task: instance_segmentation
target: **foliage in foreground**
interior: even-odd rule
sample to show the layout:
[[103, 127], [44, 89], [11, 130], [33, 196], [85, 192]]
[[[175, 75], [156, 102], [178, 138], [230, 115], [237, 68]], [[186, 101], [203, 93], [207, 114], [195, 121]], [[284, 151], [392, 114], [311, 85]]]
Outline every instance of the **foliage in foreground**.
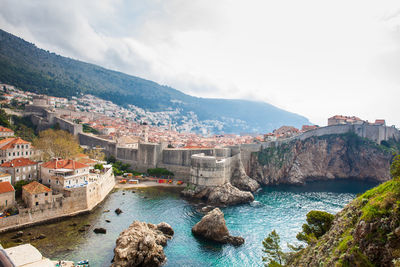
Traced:
[[266, 255], [264, 258], [263, 256], [261, 261], [266, 262], [265, 266], [272, 267], [282, 266], [284, 258], [284, 254], [280, 246], [280, 238], [278, 234], [277, 234], [275, 230], [273, 230], [262, 242], [263, 247], [263, 251]]
[[303, 241], [309, 244], [313, 243], [323, 235], [331, 228], [334, 217], [332, 214], [322, 211], [311, 210], [313, 211], [308, 212], [306, 216], [307, 216], [307, 224], [303, 224], [302, 228], [302, 232], [298, 233], [296, 237], [299, 241]]

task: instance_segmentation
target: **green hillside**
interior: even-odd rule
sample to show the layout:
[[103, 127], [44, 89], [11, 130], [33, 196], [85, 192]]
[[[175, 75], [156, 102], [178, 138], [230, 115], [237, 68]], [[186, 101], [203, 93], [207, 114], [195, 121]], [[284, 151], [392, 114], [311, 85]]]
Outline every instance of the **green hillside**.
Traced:
[[242, 100], [212, 99], [193, 97], [167, 86], [162, 86], [154, 82], [103, 68], [99, 66], [60, 56], [38, 48], [34, 45], [4, 31], [0, 30], [0, 82], [11, 84], [28, 91], [62, 97], [78, 96], [82, 94], [91, 94], [123, 106], [129, 103], [149, 111], [161, 111], [178, 108], [183, 113], [193, 111], [200, 120], [216, 120], [226, 122], [223, 131], [236, 133], [243, 132], [263, 132], [270, 131], [282, 125], [292, 125], [298, 127], [309, 122], [305, 117], [282, 110], [267, 103]]

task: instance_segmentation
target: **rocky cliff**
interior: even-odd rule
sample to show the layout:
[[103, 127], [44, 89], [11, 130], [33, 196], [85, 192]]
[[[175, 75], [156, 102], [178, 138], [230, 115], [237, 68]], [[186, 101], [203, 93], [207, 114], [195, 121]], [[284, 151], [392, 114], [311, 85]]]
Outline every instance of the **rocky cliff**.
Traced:
[[313, 244], [302, 250], [298, 253], [289, 261], [288, 266], [396, 266], [400, 266], [400, 178], [396, 178], [368, 191], [354, 200], [335, 216], [332, 227], [329, 231]]
[[290, 142], [281, 144], [278, 146], [264, 149], [251, 155], [250, 164], [250, 177], [265, 185], [286, 183], [291, 184], [300, 184], [309, 180], [345, 178], [368, 179], [378, 181], [387, 181], [390, 177], [389, 172], [389, 168], [392, 157], [392, 152], [389, 148], [360, 137], [354, 134], [349, 133], [340, 135], [329, 135], [317, 137], [311, 137], [305, 140], [294, 140]]

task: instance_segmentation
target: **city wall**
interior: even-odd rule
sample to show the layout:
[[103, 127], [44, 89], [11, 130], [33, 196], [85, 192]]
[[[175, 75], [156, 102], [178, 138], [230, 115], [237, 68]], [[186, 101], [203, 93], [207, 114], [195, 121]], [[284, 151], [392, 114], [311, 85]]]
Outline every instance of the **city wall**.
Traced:
[[104, 200], [114, 187], [115, 183], [115, 179], [111, 169], [109, 169], [97, 182], [91, 183], [87, 186], [69, 189], [62, 194], [53, 195], [53, 202], [36, 206], [33, 208], [20, 209], [19, 214], [0, 219], [0, 232], [9, 231], [30, 226], [36, 224], [60, 219], [77, 215], [83, 213], [89, 212]]
[[394, 127], [383, 126], [375, 125], [364, 124], [360, 125], [333, 125], [319, 128], [304, 133], [294, 138], [297, 139], [304, 140], [310, 137], [316, 136], [320, 136], [334, 134], [343, 134], [351, 132], [356, 134], [361, 137], [369, 139], [379, 144], [384, 140], [394, 139], [400, 142], [400, 131]]

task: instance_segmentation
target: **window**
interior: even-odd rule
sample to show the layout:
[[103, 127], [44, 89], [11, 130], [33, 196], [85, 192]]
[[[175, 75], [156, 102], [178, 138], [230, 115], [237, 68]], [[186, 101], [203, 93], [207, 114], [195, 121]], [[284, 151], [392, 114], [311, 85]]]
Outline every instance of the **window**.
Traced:
[[28, 149], [28, 145], [26, 145], [27, 150]]
[[17, 149], [19, 149], [19, 145], [17, 145]]
[[36, 206], [40, 205], [38, 204], [40, 203], [36, 202]]
[[28, 151], [26, 151], [26, 155], [28, 155]]
[[39, 197], [37, 196], [39, 195], [35, 194], [35, 198]]
[[16, 172], [19, 172], [19, 169], [17, 167]]
[[15, 156], [15, 152], [13, 152], [13, 156]]
[[45, 193], [45, 196], [48, 196], [48, 193]]
[[11, 156], [11, 152], [9, 152], [8, 155]]
[[48, 183], [51, 183], [51, 180], [49, 178]]
[[30, 155], [32, 155], [32, 151], [30, 151]]
[[17, 152], [17, 156], [21, 155], [20, 154], [20, 152]]
[[8, 202], [8, 200], [5, 200], [5, 206], [7, 206]]
[[57, 186], [59, 183], [58, 179], [56, 182]]

